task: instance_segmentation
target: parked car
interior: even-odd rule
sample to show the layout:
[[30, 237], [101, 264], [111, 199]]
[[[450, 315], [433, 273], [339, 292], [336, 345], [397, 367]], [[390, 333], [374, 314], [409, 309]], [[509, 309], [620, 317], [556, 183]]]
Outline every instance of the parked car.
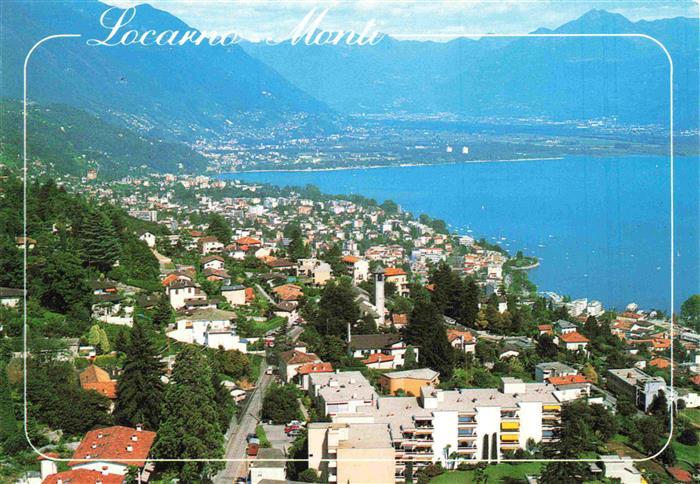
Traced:
[[302, 428], [300, 425], [287, 425], [284, 430], [286, 434], [290, 435], [293, 432], [300, 432]]

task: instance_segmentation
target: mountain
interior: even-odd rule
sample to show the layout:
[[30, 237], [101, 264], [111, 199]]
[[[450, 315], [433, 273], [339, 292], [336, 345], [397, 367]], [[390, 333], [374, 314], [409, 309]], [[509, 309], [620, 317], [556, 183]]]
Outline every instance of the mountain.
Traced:
[[[41, 105], [33, 104], [28, 107], [28, 154], [31, 159], [30, 172], [39, 164], [47, 168], [51, 167], [57, 174], [85, 175], [88, 168], [97, 168], [102, 179], [125, 175], [134, 169], [143, 166], [157, 172], [178, 172], [181, 165], [182, 171], [200, 173], [206, 169], [207, 159], [183, 144], [166, 141], [148, 136], [111, 124], [97, 116], [66, 105]], [[22, 132], [22, 104], [16, 101], [3, 100], [0, 104], [0, 160], [5, 165], [16, 168], [21, 165]]]
[[[94, 0], [54, 0], [46, 2], [7, 1], [0, 3], [0, 42], [2, 46], [0, 91], [3, 97], [20, 98], [22, 94], [22, 67], [25, 55], [35, 42], [47, 35], [58, 33], [79, 33], [83, 38], [52, 40], [38, 48], [30, 63], [28, 81], [30, 99], [44, 103], [63, 103], [93, 112], [112, 116], [138, 128], [183, 138], [202, 128], [217, 130], [230, 121], [240, 124], [274, 122], [294, 113], [328, 113], [328, 108], [288, 82], [273, 69], [251, 57], [238, 46], [212, 46], [205, 42], [199, 45], [169, 46], [148, 46], [136, 45], [109, 47], [86, 45], [88, 38], [104, 39], [108, 31], [100, 26], [100, 16], [109, 6]], [[135, 29], [142, 32], [148, 29], [184, 31], [194, 30], [172, 15], [145, 4], [137, 7], [135, 19], [124, 29]]]
[[[479, 40], [460, 38], [445, 42], [401, 41], [388, 37], [373, 47], [324, 46], [245, 44], [243, 48], [275, 69], [300, 88], [339, 111], [347, 113], [386, 113], [400, 111], [408, 113], [435, 113], [446, 112], [469, 116], [540, 116], [556, 120], [616, 117], [622, 122], [636, 124], [666, 124], [668, 119], [668, 61], [659, 46], [645, 38], [483, 38]], [[538, 29], [537, 34], [616, 33], [637, 33], [653, 36], [666, 45], [673, 58], [675, 71], [676, 121], [680, 128], [698, 127], [698, 37], [698, 20], [682, 17], [652, 21], [631, 22], [622, 15], [593, 9], [579, 18], [554, 30]]]

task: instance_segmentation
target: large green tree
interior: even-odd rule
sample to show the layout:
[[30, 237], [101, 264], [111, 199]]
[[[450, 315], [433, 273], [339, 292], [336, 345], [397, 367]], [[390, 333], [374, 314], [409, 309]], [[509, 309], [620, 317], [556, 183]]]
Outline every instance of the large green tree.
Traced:
[[[216, 403], [216, 390], [212, 383], [213, 379], [211, 369], [202, 349], [192, 346], [187, 346], [177, 355], [172, 374], [172, 382], [167, 388], [162, 409], [162, 419], [153, 451], [155, 458], [184, 459], [217, 459], [223, 456], [223, 437], [220, 421], [220, 416]], [[168, 462], [163, 465], [165, 470], [176, 471], [182, 482], [200, 482], [209, 480], [220, 467], [220, 463], [196, 461]]]
[[696, 331], [700, 331], [700, 294], [694, 294], [681, 304], [680, 318], [682, 322]]
[[232, 230], [231, 225], [221, 214], [215, 213], [211, 213], [208, 218], [208, 223], [207, 234], [216, 237], [221, 243], [226, 244], [230, 242], [232, 235]]
[[109, 218], [101, 211], [97, 209], [93, 209], [87, 213], [79, 228], [79, 235], [81, 255], [87, 266], [94, 268], [103, 273], [108, 272], [120, 256], [120, 242], [111, 223]]
[[448, 340], [442, 317], [437, 308], [426, 298], [420, 298], [416, 303], [406, 328], [406, 338], [408, 343], [418, 348], [419, 362], [441, 373], [441, 378], [448, 379], [452, 374], [454, 363], [454, 351]]
[[133, 426], [140, 423], [151, 429], [157, 429], [161, 418], [161, 409], [164, 393], [164, 385], [161, 380], [163, 369], [158, 351], [146, 325], [141, 319], [137, 318], [133, 326], [129, 339], [123, 371], [118, 383], [116, 408], [114, 413], [117, 420], [122, 424]]
[[320, 334], [328, 336], [331, 335], [342, 337], [346, 335], [348, 324], [354, 326], [360, 318], [360, 311], [355, 299], [353, 291], [349, 281], [346, 278], [339, 281], [331, 281], [325, 286], [320, 299], [317, 310], [312, 314], [312, 321]]

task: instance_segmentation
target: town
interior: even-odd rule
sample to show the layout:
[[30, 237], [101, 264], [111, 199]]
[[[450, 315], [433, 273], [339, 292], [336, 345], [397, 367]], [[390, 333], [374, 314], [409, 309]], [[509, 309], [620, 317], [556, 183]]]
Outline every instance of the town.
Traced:
[[[535, 287], [526, 274], [541, 262], [465, 234], [450, 233], [444, 221], [406, 212], [393, 201], [325, 195], [314, 186], [283, 188], [204, 176], [152, 174], [105, 181], [92, 169], [81, 179], [36, 180], [28, 188], [29, 217], [25, 235], [21, 218], [21, 182], [11, 174], [3, 177], [0, 203], [2, 230], [0, 289], [0, 445], [5, 455], [0, 469], [7, 482], [38, 483], [209, 482], [341, 482], [345, 483], [506, 482], [693, 482], [700, 473], [697, 456], [700, 419], [700, 295], [691, 296], [676, 315], [639, 307], [609, 308], [582, 295], [563, 296]], [[23, 394], [27, 400], [27, 434], [38, 456], [24, 439]], [[27, 294], [22, 290], [22, 256], [27, 260]], [[23, 346], [25, 310], [27, 346]]]

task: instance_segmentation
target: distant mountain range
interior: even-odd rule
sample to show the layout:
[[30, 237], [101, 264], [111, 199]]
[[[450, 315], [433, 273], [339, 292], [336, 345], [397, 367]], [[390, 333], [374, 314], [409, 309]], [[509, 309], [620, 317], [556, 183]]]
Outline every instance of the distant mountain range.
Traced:
[[[47, 2], [19, 1], [1, 3], [0, 8], [0, 42], [2, 46], [0, 91], [3, 97], [21, 98], [22, 89], [22, 66], [26, 54], [35, 42], [47, 35], [58, 33], [82, 33], [82, 39], [59, 39], [44, 44], [33, 56], [29, 71], [30, 98], [36, 101], [68, 104], [95, 112], [118, 117], [142, 129], [181, 137], [189, 135], [193, 128], [218, 129], [240, 112], [263, 113], [255, 120], [276, 119], [289, 112], [320, 113], [328, 111], [327, 107], [290, 83], [273, 69], [250, 56], [238, 46], [189, 45], [180, 47], [147, 47], [135, 45], [124, 47], [96, 47], [85, 45], [88, 38], [104, 38], [107, 32], [99, 24], [100, 16], [109, 6], [94, 0], [54, 0]], [[135, 18], [127, 27], [139, 30], [189, 30], [188, 26], [176, 17], [146, 5], [140, 5]]]
[[[446, 42], [402, 41], [388, 37], [374, 47], [265, 45], [248, 42], [227, 47], [205, 45], [176, 47], [135, 46], [104, 48], [87, 46], [84, 39], [105, 37], [98, 18], [109, 6], [94, 0], [58, 0], [46, 2], [18, 1], [0, 3], [0, 97], [19, 99], [22, 93], [22, 65], [27, 51], [37, 40], [52, 33], [81, 33], [84, 38], [55, 40], [44, 45], [34, 54], [29, 71], [29, 90], [32, 101], [65, 104], [99, 116], [100, 122], [125, 126], [152, 139], [184, 140], [230, 133], [232, 125], [240, 132], [276, 124], [279, 132], [290, 136], [331, 126], [349, 114], [420, 114], [451, 113], [468, 117], [542, 117], [552, 120], [586, 119], [616, 116], [624, 124], [666, 123], [668, 118], [668, 64], [661, 50], [648, 39], [610, 38], [483, 38], [479, 40], [461, 38]], [[595, 10], [552, 31], [541, 29], [536, 33], [642, 33], [656, 37], [668, 47], [675, 64], [676, 121], [678, 128], [698, 128], [698, 20], [684, 18], [631, 22], [621, 15]], [[168, 13], [143, 4], [129, 28], [184, 31], [190, 29], [185, 23]]]
[[[556, 120], [598, 118], [615, 116], [623, 123], [646, 124], [665, 124], [668, 119], [668, 62], [663, 51], [648, 38], [505, 38], [486, 37], [479, 40], [460, 38], [447, 42], [401, 41], [388, 37], [372, 48], [292, 45], [288, 43], [272, 46], [262, 43], [247, 43], [243, 45], [246, 51], [275, 69], [297, 86], [338, 111], [350, 113], [425, 113], [448, 112], [471, 116], [542, 116]], [[676, 101], [675, 113], [678, 126], [698, 127], [698, 85], [699, 34], [697, 19], [679, 17], [654, 21], [631, 22], [621, 15], [593, 9], [581, 17], [554, 30], [538, 29], [537, 34], [608, 33], [638, 33], [653, 36], [666, 45], [674, 60]]]

